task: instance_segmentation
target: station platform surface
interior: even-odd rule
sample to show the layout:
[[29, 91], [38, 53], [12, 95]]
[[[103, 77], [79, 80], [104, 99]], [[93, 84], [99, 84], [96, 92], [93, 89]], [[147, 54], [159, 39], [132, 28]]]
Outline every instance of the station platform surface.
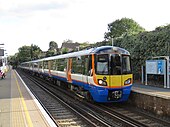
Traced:
[[9, 73], [8, 71], [5, 79], [0, 79], [0, 127], [56, 127], [56, 126], [45, 111], [41, 106], [37, 100], [34, 96], [29, 90], [28, 88], [16, 72], [15, 70], [9, 70]]
[[162, 98], [166, 99], [170, 99], [170, 88], [161, 88], [147, 85], [139, 84], [134, 83], [132, 87], [132, 91], [139, 93], [148, 95]]

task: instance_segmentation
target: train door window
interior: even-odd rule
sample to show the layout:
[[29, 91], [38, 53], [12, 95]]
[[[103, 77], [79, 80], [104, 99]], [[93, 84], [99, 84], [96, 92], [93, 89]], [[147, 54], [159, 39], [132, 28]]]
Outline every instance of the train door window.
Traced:
[[87, 71], [88, 76], [92, 76], [92, 55], [88, 56], [87, 62], [89, 63], [87, 63], [88, 73]]
[[96, 66], [97, 64], [96, 69], [96, 73], [99, 74], [108, 74], [109, 72], [109, 68], [108, 70], [109, 66], [109, 59], [108, 54], [99, 54], [101, 55], [97, 55], [96, 59], [97, 58], [96, 64], [97, 62]]
[[71, 73], [73, 73], [73, 75], [76, 71], [77, 73], [76, 62], [76, 57], [72, 58], [72, 69]]
[[39, 63], [39, 68], [42, 69], [43, 67], [43, 62], [41, 60]]
[[31, 63], [30, 66], [31, 70], [33, 67], [33, 63]]
[[89, 69], [89, 56], [85, 56], [84, 59], [84, 75], [89, 75], [90, 74], [89, 71], [90, 70], [92, 69]]
[[77, 57], [77, 61], [76, 59], [77, 65], [77, 72], [78, 74], [82, 74], [83, 72], [82, 64], [83, 60], [82, 62], [82, 57]]
[[55, 59], [55, 70], [58, 70], [58, 64], [59, 66], [58, 62], [58, 58], [56, 61]]
[[87, 69], [85, 71], [85, 60], [86, 56], [81, 56], [82, 64], [81, 62], [82, 67], [81, 65], [82, 71], [83, 76], [84, 75], [88, 73], [85, 73]]
[[111, 67], [111, 74], [116, 75], [120, 75], [121, 73], [121, 57], [117, 54], [112, 54], [111, 57], [111, 65], [110, 63]]

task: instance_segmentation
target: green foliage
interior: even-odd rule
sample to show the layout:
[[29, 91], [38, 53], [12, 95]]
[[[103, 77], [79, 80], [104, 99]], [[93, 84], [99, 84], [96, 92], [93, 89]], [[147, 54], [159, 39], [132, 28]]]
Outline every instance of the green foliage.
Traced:
[[49, 44], [49, 50], [51, 50], [58, 49], [58, 45], [55, 41], [51, 41]]
[[40, 49], [41, 48], [36, 45], [31, 44], [30, 51], [31, 49], [31, 59], [33, 60], [37, 59], [41, 57], [42, 50]]
[[18, 53], [17, 57], [19, 62], [31, 61], [29, 60], [31, 60], [40, 58], [41, 52], [42, 52], [40, 48], [37, 46], [32, 44], [31, 46], [23, 46], [18, 49], [19, 52]]
[[132, 35], [137, 34], [146, 30], [143, 28], [137, 23], [132, 19], [126, 18], [122, 18], [120, 21], [119, 19], [109, 24], [108, 25], [108, 32], [105, 33], [105, 39], [115, 38], [120, 37], [126, 34], [130, 34]]
[[19, 53], [18, 51], [18, 56], [17, 56], [19, 61], [22, 62], [28, 61], [31, 60], [31, 50], [30, 46], [23, 46], [18, 49]]
[[63, 53], [61, 54], [65, 54], [69, 51], [68, 48], [63, 48], [61, 52]]
[[49, 44], [49, 48], [46, 54], [46, 57], [53, 56], [54, 55], [59, 54], [58, 44], [54, 41], [51, 41]]
[[154, 31], [148, 32], [144, 32], [134, 35], [125, 35], [121, 38], [115, 39], [114, 42], [115, 46], [119, 46], [128, 50], [131, 54], [132, 62], [132, 66], [135, 74], [141, 71], [141, 66], [144, 66], [147, 59], [157, 56], [170, 56], [169, 48], [170, 38], [170, 34], [169, 36], [170, 30], [170, 25], [167, 26], [161, 27], [156, 28]]
[[48, 50], [46, 53], [46, 57], [53, 56], [55, 53], [56, 55], [56, 50], [52, 49], [54, 50]]
[[83, 42], [85, 43], [80, 43], [80, 48], [82, 49], [91, 45], [87, 42]]

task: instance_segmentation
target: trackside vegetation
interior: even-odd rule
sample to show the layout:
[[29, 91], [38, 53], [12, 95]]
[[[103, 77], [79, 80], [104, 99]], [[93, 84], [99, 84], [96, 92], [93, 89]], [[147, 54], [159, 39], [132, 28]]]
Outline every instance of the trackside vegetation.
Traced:
[[[145, 60], [146, 60], [155, 56], [170, 56], [170, 25], [162, 26], [156, 28], [155, 30], [151, 31], [147, 31], [136, 22], [132, 19], [126, 18], [122, 18], [122, 19], [114, 21], [113, 22], [108, 24], [107, 29], [108, 27], [108, 31], [104, 33], [104, 40], [101, 42], [96, 42], [93, 44], [82, 43], [82, 47], [80, 42], [80, 46], [79, 51], [83, 48], [90, 47], [94, 47], [106, 45], [112, 45], [112, 43], [116, 46], [121, 47], [129, 51], [131, 55], [134, 77], [140, 77], [141, 71], [141, 66], [145, 66]], [[38, 46], [34, 45], [28, 46], [24, 46], [19, 48], [19, 52], [17, 53], [12, 57], [11, 58], [13, 63], [18, 63], [26, 61], [33, 59], [41, 58], [43, 56], [48, 56], [61, 54], [63, 52], [65, 52], [64, 53], [68, 51], [67, 49], [63, 49], [63, 51], [60, 50], [57, 43], [53, 41], [51, 41], [49, 45], [49, 50], [48, 50], [45, 55], [40, 48]]]

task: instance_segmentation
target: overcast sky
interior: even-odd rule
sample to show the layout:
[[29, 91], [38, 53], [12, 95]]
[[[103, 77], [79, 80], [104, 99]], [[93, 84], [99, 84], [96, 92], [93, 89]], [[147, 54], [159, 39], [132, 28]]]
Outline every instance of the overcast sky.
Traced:
[[51, 41], [56, 41], [60, 48], [63, 40], [70, 39], [76, 42], [88, 42], [92, 43], [104, 40], [104, 33], [107, 32], [107, 24], [124, 17], [131, 18], [134, 20], [147, 30], [149, 31], [154, 29], [159, 26], [170, 24], [170, 18], [169, 14], [170, 10], [170, 0], [0, 0], [0, 44], [3, 43], [5, 44], [5, 48], [10, 56], [18, 52], [18, 48], [25, 45], [29, 45], [33, 44], [37, 45], [44, 51], [48, 50], [50, 40]]

